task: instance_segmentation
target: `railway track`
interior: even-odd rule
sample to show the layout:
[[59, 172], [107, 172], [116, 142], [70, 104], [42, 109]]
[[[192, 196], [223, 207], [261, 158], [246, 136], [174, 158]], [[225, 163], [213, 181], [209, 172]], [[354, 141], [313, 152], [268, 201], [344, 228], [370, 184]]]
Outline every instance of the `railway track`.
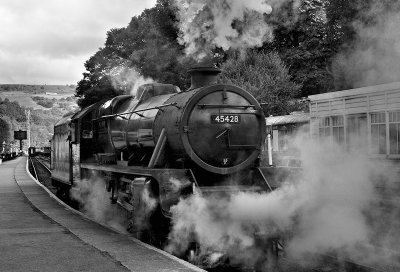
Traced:
[[[34, 177], [36, 178], [40, 177], [37, 175], [38, 173], [36, 170], [36, 169], [39, 164], [41, 168], [42, 166], [50, 175], [51, 171], [49, 165], [49, 160], [41, 157], [29, 157], [29, 163], [32, 168], [33, 173], [32, 172], [30, 173], [35, 175]], [[31, 169], [31, 168], [29, 169], [30, 171]]]
[[57, 190], [56, 188], [52, 186], [51, 179], [51, 173], [49, 159], [40, 157], [30, 157], [29, 160], [28, 168], [33, 177], [41, 183], [50, 190], [53, 194], [57, 195]]

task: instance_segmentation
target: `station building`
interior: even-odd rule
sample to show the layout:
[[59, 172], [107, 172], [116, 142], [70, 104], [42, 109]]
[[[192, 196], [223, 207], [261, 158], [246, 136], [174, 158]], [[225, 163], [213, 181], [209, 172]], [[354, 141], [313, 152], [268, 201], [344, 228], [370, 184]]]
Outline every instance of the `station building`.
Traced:
[[344, 146], [349, 150], [354, 150], [367, 153], [372, 158], [378, 158], [394, 160], [400, 159], [400, 82], [392, 83], [334, 92], [308, 96], [310, 113], [295, 113], [290, 115], [270, 117], [266, 118], [267, 132], [271, 135], [272, 143], [272, 153], [279, 163], [281, 158], [296, 156], [295, 151], [291, 148], [289, 138], [299, 130], [308, 131], [313, 139], [327, 139], [338, 143]]
[[400, 158], [400, 82], [379, 85], [309, 96], [310, 114], [310, 135], [314, 138], [319, 138], [324, 137], [343, 145], [349, 150], [355, 150], [368, 153], [372, 157], [381, 158], [396, 159]]

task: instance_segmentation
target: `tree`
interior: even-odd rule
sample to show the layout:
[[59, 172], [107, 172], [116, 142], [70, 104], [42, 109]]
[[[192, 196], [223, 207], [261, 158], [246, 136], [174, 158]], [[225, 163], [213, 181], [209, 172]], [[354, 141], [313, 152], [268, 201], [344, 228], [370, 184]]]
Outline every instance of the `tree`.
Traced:
[[334, 80], [333, 82], [335, 90], [339, 90], [379, 84], [395, 81], [399, 81], [400, 77], [397, 72], [400, 67], [400, 56], [397, 45], [400, 41], [398, 37], [398, 26], [400, 6], [400, 2], [396, 0], [389, 0], [385, 1], [375, 0], [346, 0], [334, 1], [330, 0], [327, 6], [328, 30], [328, 40], [336, 54], [332, 59], [332, 72]]
[[78, 104], [82, 107], [106, 98], [110, 98], [119, 94], [128, 93], [139, 76], [151, 78], [155, 81], [174, 84], [182, 88], [186, 88], [191, 84], [186, 74], [187, 69], [192, 62], [184, 56], [183, 49], [177, 42], [177, 33], [175, 13], [169, 0], [159, 0], [154, 8], [145, 10], [140, 16], [134, 17], [126, 28], [112, 29], [108, 31], [104, 49], [100, 48], [85, 64], [86, 71], [83, 75], [83, 79], [79, 81], [76, 91], [76, 96], [79, 97]]
[[103, 48], [94, 54], [89, 60], [85, 62], [85, 67], [88, 72], [83, 73], [83, 79], [78, 82], [75, 96], [79, 98], [77, 102], [80, 107], [85, 107], [101, 100], [110, 98], [120, 94], [124, 94], [124, 91], [113, 86], [111, 77], [108, 74], [115, 65], [116, 59], [110, 57], [109, 49]]
[[0, 148], [2, 148], [1, 145], [3, 142], [4, 141], [9, 142], [11, 138], [10, 130], [10, 126], [8, 122], [5, 119], [1, 118], [0, 119]]
[[227, 81], [243, 88], [248, 91], [259, 101], [266, 104], [264, 110], [266, 115], [279, 115], [286, 114], [299, 109], [300, 105], [295, 102], [294, 98], [297, 97], [301, 86], [292, 81], [287, 68], [282, 61], [276, 52], [259, 52], [255, 50], [248, 52], [245, 57], [237, 56], [229, 58], [222, 66], [222, 72], [221, 77], [223, 81]]
[[279, 7], [268, 20], [274, 27], [274, 39], [272, 43], [265, 44], [264, 49], [271, 50], [276, 50], [289, 68], [289, 72], [293, 79], [293, 81], [302, 86], [299, 95], [304, 97], [312, 94], [323, 93], [332, 90], [332, 85], [333, 78], [329, 70], [331, 57], [334, 54], [327, 39], [326, 18], [325, 8], [327, 0], [302, 0], [298, 8], [293, 9], [293, 1], [286, 2]]
[[145, 10], [135, 21], [133, 18], [127, 29], [134, 32], [139, 30], [139, 37], [143, 37], [143, 43], [138, 47], [133, 50], [130, 56], [130, 67], [135, 67], [142, 76], [152, 78], [157, 81], [161, 82], [170, 83], [178, 86], [183, 89], [189, 88], [190, 82], [186, 72], [193, 61], [187, 58], [183, 51], [183, 46], [179, 45], [177, 40], [178, 34], [177, 22], [175, 9], [170, 0], [159, 0], [154, 8]]

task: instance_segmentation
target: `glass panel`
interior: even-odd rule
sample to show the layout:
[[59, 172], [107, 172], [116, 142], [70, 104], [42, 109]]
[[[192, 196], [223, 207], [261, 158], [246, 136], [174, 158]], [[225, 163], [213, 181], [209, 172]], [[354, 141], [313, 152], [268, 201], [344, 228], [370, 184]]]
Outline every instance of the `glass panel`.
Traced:
[[385, 119], [386, 115], [385, 117], [385, 112], [381, 112], [379, 113], [371, 113], [371, 123], [385, 123], [386, 117]]
[[279, 130], [278, 133], [278, 139], [279, 150], [281, 150], [283, 151], [288, 149], [288, 143], [287, 134], [288, 134], [286, 130]]
[[379, 126], [377, 125], [372, 125], [371, 128], [371, 152], [374, 154], [378, 154], [379, 148], [378, 150], [379, 144]]
[[386, 154], [386, 125], [382, 124], [380, 124], [379, 127], [379, 154]]
[[390, 124], [389, 126], [389, 130], [390, 148], [390, 154], [399, 154], [399, 124]]
[[339, 144], [343, 144], [344, 142], [344, 128], [342, 127], [336, 127], [334, 128], [333, 129], [333, 136], [335, 141]]
[[329, 126], [330, 122], [329, 123], [330, 119], [329, 117], [323, 117], [325, 118], [320, 118], [319, 125], [319, 127], [324, 127]]
[[355, 114], [347, 116], [346, 135], [346, 141], [348, 148], [348, 150], [352, 151], [363, 152], [367, 152], [368, 148], [366, 147], [368, 146], [367, 121], [366, 114]]
[[332, 126], [343, 126], [343, 118], [344, 120], [343, 116], [333, 116], [332, 119]]
[[400, 111], [395, 111], [397, 112], [389, 112], [389, 122], [400, 122]]

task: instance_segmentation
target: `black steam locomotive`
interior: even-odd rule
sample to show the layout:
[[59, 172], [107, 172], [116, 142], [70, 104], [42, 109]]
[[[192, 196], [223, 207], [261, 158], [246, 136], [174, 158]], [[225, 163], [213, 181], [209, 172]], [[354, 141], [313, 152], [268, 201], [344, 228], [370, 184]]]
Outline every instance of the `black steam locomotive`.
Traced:
[[271, 189], [259, 165], [259, 158], [265, 135], [265, 119], [261, 106], [251, 94], [235, 85], [217, 84], [217, 77], [220, 71], [217, 67], [199, 65], [189, 70], [191, 77], [191, 88], [181, 92], [177, 86], [156, 83], [141, 85], [135, 96], [127, 95], [118, 96], [110, 100], [92, 105], [69, 117], [65, 117], [55, 125], [52, 143], [52, 182], [62, 192], [66, 192], [75, 184], [95, 173], [101, 176], [109, 192], [113, 203], [117, 203], [126, 210], [133, 213], [140, 209], [142, 192], [147, 188], [158, 201], [162, 216], [169, 217], [171, 206], [177, 203], [181, 197], [192, 193], [210, 194], [214, 193], [223, 194], [238, 190], [246, 191], [265, 190]]

